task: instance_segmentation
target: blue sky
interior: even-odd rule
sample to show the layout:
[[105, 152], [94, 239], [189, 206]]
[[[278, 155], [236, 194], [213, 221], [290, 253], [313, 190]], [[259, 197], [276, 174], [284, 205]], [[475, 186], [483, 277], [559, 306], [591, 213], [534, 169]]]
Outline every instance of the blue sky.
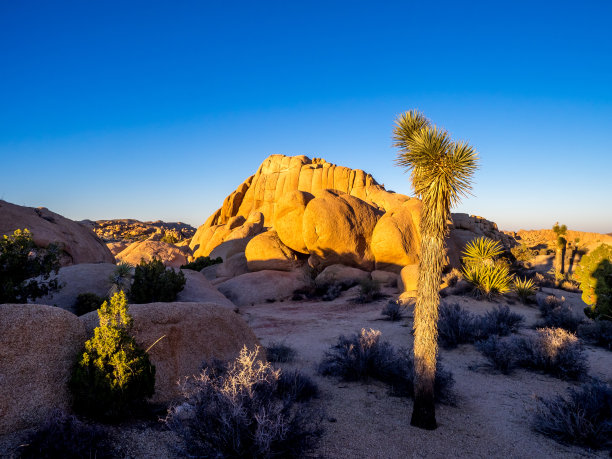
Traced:
[[400, 112], [416, 107], [458, 139], [469, 141], [480, 153], [481, 167], [475, 176], [473, 194], [454, 210], [481, 215], [510, 230], [550, 227], [557, 220], [576, 230], [612, 232], [612, 2], [332, 2], [128, 2], [0, 1], [0, 198], [21, 205], [45, 206], [72, 219], [126, 218], [180, 220], [198, 226], [270, 153], [305, 154], [369, 172], [389, 189], [410, 195], [408, 176], [392, 164], [397, 152], [390, 146], [393, 121]]

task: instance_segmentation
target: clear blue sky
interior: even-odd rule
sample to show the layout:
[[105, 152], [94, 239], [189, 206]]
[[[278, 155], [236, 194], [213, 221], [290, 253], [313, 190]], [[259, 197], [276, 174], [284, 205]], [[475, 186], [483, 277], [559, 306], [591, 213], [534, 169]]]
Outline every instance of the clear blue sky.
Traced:
[[17, 204], [47, 207], [72, 219], [124, 218], [181, 220], [197, 226], [271, 153], [304, 154], [370, 172], [390, 190], [410, 194], [409, 177], [393, 165], [392, 128], [396, 114], [416, 107], [458, 139], [468, 140], [481, 154], [481, 167], [475, 177], [474, 195], [455, 210], [484, 216], [506, 229], [551, 227], [557, 219], [571, 229], [612, 232], [612, 1], [387, 2], [224, 2], [0, 1], [0, 198]]

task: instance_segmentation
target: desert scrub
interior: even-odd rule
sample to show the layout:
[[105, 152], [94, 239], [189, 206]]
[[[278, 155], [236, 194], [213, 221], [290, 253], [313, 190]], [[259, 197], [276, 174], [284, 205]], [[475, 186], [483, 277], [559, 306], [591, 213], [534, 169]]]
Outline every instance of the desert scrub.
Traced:
[[533, 298], [536, 294], [537, 289], [532, 279], [523, 278], [525, 279], [515, 278], [513, 284], [514, 290], [522, 303], [526, 304], [532, 301]]
[[197, 258], [193, 261], [181, 266], [180, 269], [188, 269], [196, 271], [200, 271], [205, 268], [213, 265], [222, 263], [223, 261], [221, 257], [219, 257], [212, 259], [207, 256], [202, 256]]
[[194, 457], [243, 458], [300, 457], [315, 446], [322, 433], [320, 425], [321, 416], [308, 401], [317, 391], [310, 379], [296, 373], [290, 373], [284, 377], [282, 371], [258, 359], [258, 347], [249, 352], [245, 346], [236, 360], [225, 365], [206, 366], [198, 376], [187, 378], [181, 385], [184, 401], [169, 410], [164, 423], [184, 440], [184, 453]]
[[[374, 379], [388, 384], [392, 395], [399, 396], [414, 397], [414, 367], [412, 355], [412, 351], [404, 349], [396, 350], [388, 342], [381, 340], [381, 331], [362, 329], [360, 333], [348, 337], [340, 336], [335, 345], [328, 350], [319, 366], [319, 373], [328, 376], [335, 376], [347, 381], [366, 381]], [[452, 387], [454, 383], [453, 374], [444, 369], [439, 362], [436, 367], [435, 388], [435, 396], [437, 401], [449, 403], [453, 401]]]
[[590, 322], [581, 324], [578, 328], [578, 336], [585, 341], [591, 344], [610, 350], [612, 350], [612, 322], [607, 320], [597, 320]]
[[370, 278], [366, 278], [359, 281], [359, 295], [356, 300], [359, 303], [369, 303], [376, 300], [382, 298], [380, 286], [378, 282]]
[[569, 443], [596, 449], [609, 446], [612, 439], [612, 388], [607, 384], [597, 381], [593, 381], [584, 384], [577, 388], [569, 388], [566, 397], [558, 396], [551, 398], [539, 398], [532, 425], [534, 430], [565, 444]]
[[501, 339], [495, 336], [491, 336], [488, 340], [477, 343], [477, 347], [489, 361], [493, 367], [507, 373], [514, 368], [519, 367], [543, 372], [562, 379], [571, 380], [577, 380], [585, 376], [588, 370], [587, 358], [577, 337], [563, 329], [557, 328], [545, 328], [537, 330], [537, 336], [531, 337], [513, 337], [509, 339]]
[[386, 319], [392, 321], [397, 321], [401, 320], [404, 316], [403, 311], [404, 308], [396, 301], [388, 301], [381, 311], [381, 315], [385, 316]]
[[166, 269], [160, 259], [155, 258], [148, 262], [144, 260], [135, 268], [134, 279], [130, 291], [130, 297], [132, 302], [137, 304], [157, 302], [170, 302], [175, 301], [178, 294], [184, 287], [186, 282], [184, 274], [180, 270], [177, 272], [170, 268]]
[[575, 277], [579, 283], [582, 291], [582, 299], [589, 307], [585, 308], [585, 314], [592, 319], [601, 318], [612, 320], [612, 246], [606, 244], [602, 244], [587, 255], [583, 256], [576, 270]]
[[443, 284], [447, 284], [445, 285], [449, 287], [454, 287], [461, 278], [462, 280], [462, 275], [461, 271], [455, 268], [452, 268], [450, 272], [447, 273], [442, 276], [442, 280]]
[[17, 229], [12, 235], [4, 235], [0, 237], [0, 303], [25, 303], [29, 300], [38, 298], [58, 289], [58, 281], [49, 279], [52, 272], [57, 273], [60, 267], [59, 260], [59, 247], [52, 243], [45, 249], [36, 248], [31, 234], [28, 229], [21, 230]]
[[85, 343], [85, 350], [74, 369], [70, 384], [73, 395], [73, 404], [75, 411], [90, 417], [103, 420], [117, 420], [127, 415], [132, 408], [141, 404], [154, 394], [155, 368], [151, 363], [147, 353], [138, 346], [130, 333], [132, 322], [124, 292], [120, 292], [112, 296], [110, 302], [104, 302], [98, 311], [100, 325], [94, 329], [94, 336]]
[[23, 459], [54, 459], [61, 458], [72, 459], [109, 458], [116, 457], [112, 449], [112, 445], [104, 428], [86, 423], [71, 415], [56, 411], [47, 422], [31, 434], [18, 451], [18, 456]]
[[75, 302], [74, 307], [75, 315], [80, 316], [99, 309], [102, 304], [109, 299], [102, 297], [90, 292], [84, 293], [78, 295]]
[[265, 348], [266, 357], [268, 361], [272, 362], [285, 363], [292, 362], [295, 358], [297, 354], [296, 350], [289, 346], [281, 342], [273, 342]]
[[522, 243], [510, 249], [510, 252], [519, 263], [524, 264], [529, 263], [535, 256], [535, 254], [526, 244]]
[[438, 327], [440, 344], [447, 349], [453, 348], [460, 344], [471, 343], [486, 339], [491, 335], [504, 336], [517, 331], [524, 321], [524, 316], [511, 312], [508, 306], [499, 306], [487, 312], [481, 316], [475, 315], [456, 304], [448, 304], [444, 303], [440, 306]]
[[553, 295], [549, 295], [544, 299], [538, 298], [538, 306], [542, 318], [536, 326], [540, 328], [547, 327], [558, 328], [562, 328], [572, 333], [576, 333], [580, 325], [583, 321], [582, 318], [574, 314], [570, 306], [565, 303], [565, 297], [558, 298]]

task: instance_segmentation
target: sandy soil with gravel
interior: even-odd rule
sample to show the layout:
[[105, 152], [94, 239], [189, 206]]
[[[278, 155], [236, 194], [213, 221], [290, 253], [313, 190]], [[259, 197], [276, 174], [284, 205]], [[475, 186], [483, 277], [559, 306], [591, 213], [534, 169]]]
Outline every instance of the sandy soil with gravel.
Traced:
[[[565, 393], [566, 388], [575, 384], [537, 373], [519, 370], [508, 376], [493, 372], [473, 345], [463, 345], [451, 351], [441, 349], [440, 356], [446, 368], [452, 370], [455, 380], [454, 390], [457, 398], [455, 406], [437, 405], [438, 430], [425, 431], [409, 426], [412, 400], [388, 396], [386, 387], [380, 383], [347, 383], [318, 375], [315, 369], [327, 349], [334, 344], [339, 335], [357, 333], [362, 327], [380, 330], [384, 339], [398, 347], [412, 346], [410, 308], [406, 320], [398, 322], [383, 321], [380, 312], [387, 300], [366, 304], [355, 304], [352, 299], [358, 294], [355, 287], [332, 302], [303, 301], [267, 303], [241, 308], [240, 312], [254, 330], [263, 345], [281, 341], [298, 351], [295, 362], [281, 366], [288, 369], [297, 368], [308, 374], [320, 385], [320, 396], [316, 401], [325, 411], [324, 425], [325, 433], [318, 448], [310, 457], [341, 458], [391, 458], [506, 457], [519, 458], [554, 457], [609, 457], [609, 451], [592, 452], [582, 448], [561, 445], [530, 430], [530, 420], [536, 397]], [[162, 458], [175, 456], [172, 449], [179, 439], [154, 422], [139, 422], [112, 428], [115, 443], [122, 457], [141, 458]], [[612, 353], [598, 348], [586, 347], [592, 376], [612, 382]], [[498, 304], [480, 301], [467, 296], [452, 296], [442, 299], [448, 302], [456, 302], [476, 313], [483, 313]], [[539, 318], [536, 308], [515, 303], [509, 304], [512, 310], [525, 316], [526, 322], [520, 333], [532, 333], [531, 327]], [[578, 295], [545, 288], [545, 292], [564, 296], [577, 312], [581, 312], [583, 305]], [[0, 457], [11, 457], [9, 453], [1, 454], [2, 449], [19, 443], [20, 437], [0, 439]], [[386, 289], [385, 293], [395, 297], [394, 289]]]

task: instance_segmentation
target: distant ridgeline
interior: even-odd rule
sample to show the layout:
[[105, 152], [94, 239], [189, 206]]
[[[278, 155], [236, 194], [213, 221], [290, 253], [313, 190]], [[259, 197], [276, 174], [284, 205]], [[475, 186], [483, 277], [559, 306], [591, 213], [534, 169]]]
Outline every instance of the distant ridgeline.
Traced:
[[156, 234], [166, 237], [171, 242], [179, 242], [191, 238], [195, 232], [195, 228], [185, 223], [179, 222], [164, 222], [159, 220], [151, 222], [143, 222], [132, 219], [113, 219], [111, 220], [98, 220], [96, 221], [86, 220], [79, 222], [88, 226], [105, 242], [133, 242], [145, 240]]

